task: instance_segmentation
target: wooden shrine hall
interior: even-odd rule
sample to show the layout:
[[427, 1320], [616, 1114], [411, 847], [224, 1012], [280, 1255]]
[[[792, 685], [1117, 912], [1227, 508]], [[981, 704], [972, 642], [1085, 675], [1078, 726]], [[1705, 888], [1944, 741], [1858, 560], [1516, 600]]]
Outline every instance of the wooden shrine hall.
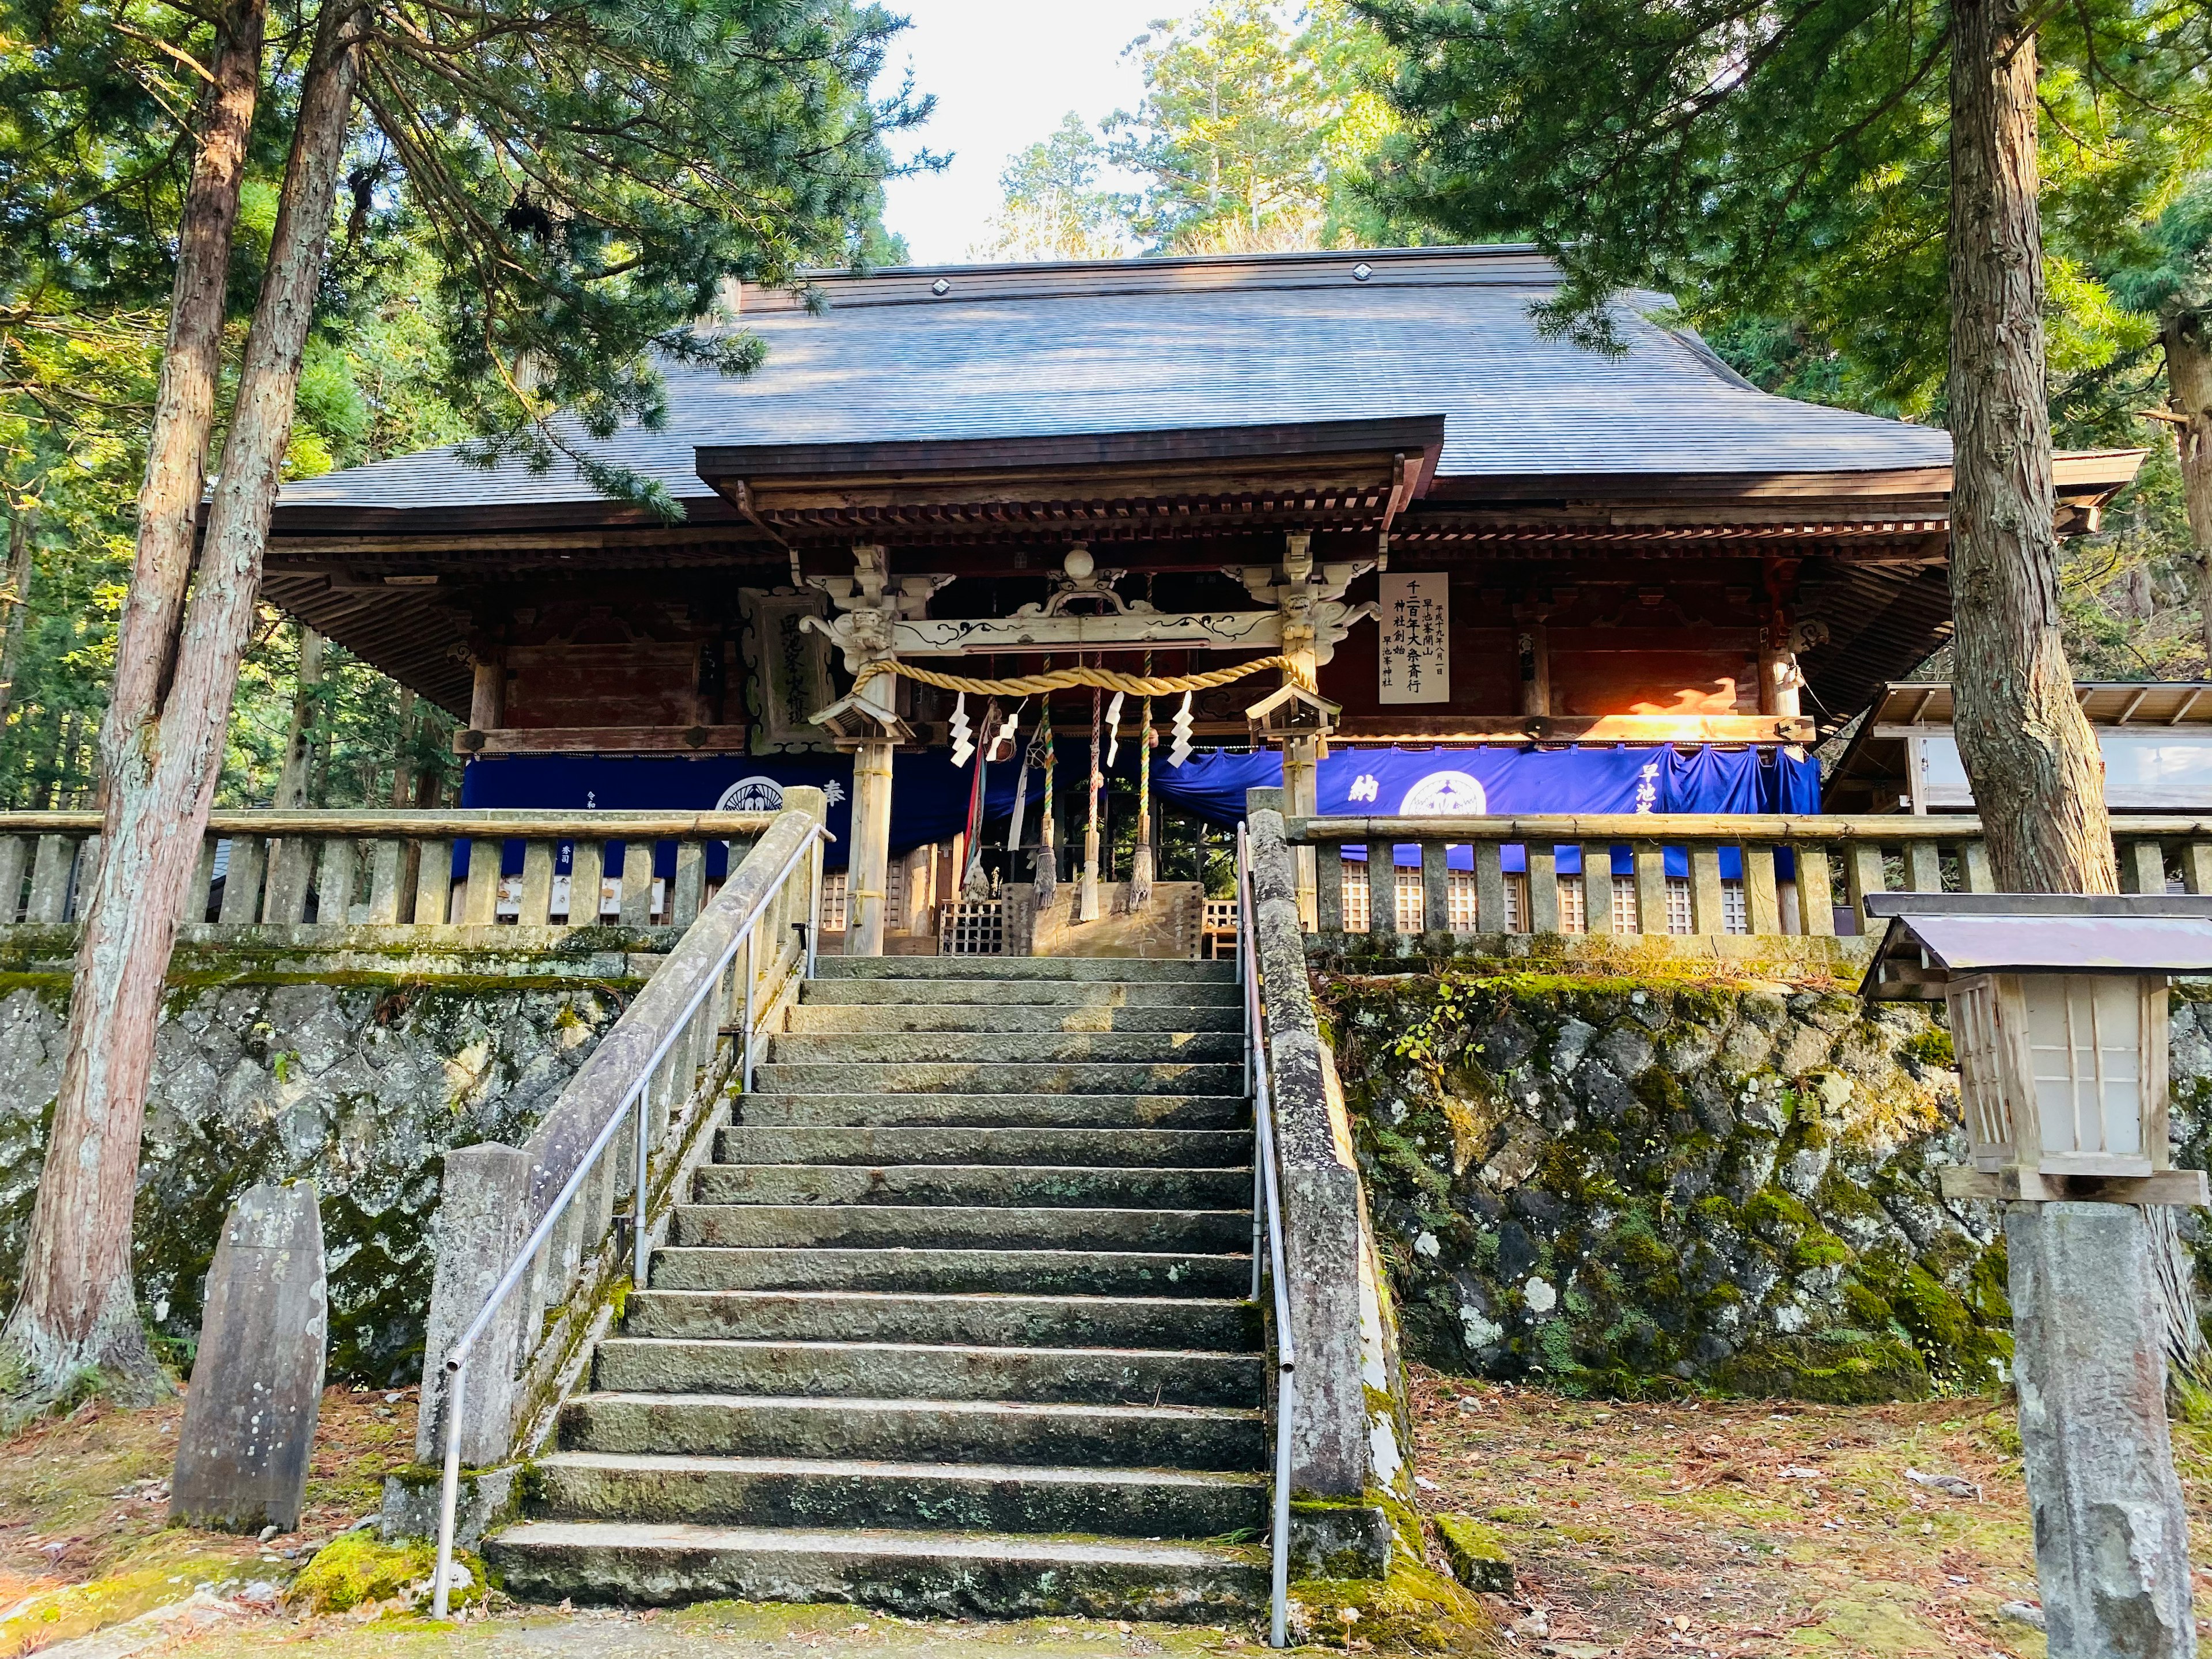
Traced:
[[[1604, 356], [1539, 333], [1530, 307], [1556, 290], [1555, 270], [1528, 248], [1487, 246], [899, 270], [814, 277], [811, 296], [744, 288], [715, 325], [758, 335], [766, 364], [743, 379], [672, 367], [665, 425], [574, 444], [662, 483], [684, 509], [676, 524], [600, 496], [570, 471], [474, 467], [443, 449], [286, 484], [276, 511], [264, 592], [271, 602], [462, 719], [471, 780], [503, 781], [498, 805], [584, 807], [625, 787], [696, 793], [637, 804], [707, 807], [807, 766], [849, 768], [846, 950], [872, 954], [911, 927], [893, 892], [902, 846], [929, 834], [942, 895], [960, 882], [951, 835], [899, 828], [908, 757], [955, 757], [996, 695], [1029, 742], [1039, 719], [1086, 745], [1098, 694], [1173, 683], [1121, 717], [1126, 745], [1146, 706], [1165, 746], [1174, 715], [1195, 746], [1273, 747], [1292, 810], [1314, 811], [1316, 769], [1331, 748], [1707, 746], [1802, 750], [1911, 672], [1946, 636], [1949, 438], [1942, 431], [1767, 396], [1734, 374], [1652, 294], [1619, 302], [1623, 353]], [[2130, 450], [2058, 459], [2059, 529], [2087, 531], [2141, 459]], [[592, 761], [592, 799], [526, 799], [529, 778], [577, 778]], [[1070, 914], [1099, 905], [1094, 853]], [[1060, 793], [1084, 793], [1063, 759]]]

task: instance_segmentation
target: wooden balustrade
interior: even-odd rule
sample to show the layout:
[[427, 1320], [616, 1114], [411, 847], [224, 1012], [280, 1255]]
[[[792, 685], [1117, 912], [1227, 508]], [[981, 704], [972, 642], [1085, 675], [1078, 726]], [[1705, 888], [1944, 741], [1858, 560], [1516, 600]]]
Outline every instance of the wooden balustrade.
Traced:
[[[773, 820], [773, 814], [643, 811], [549, 812], [505, 810], [443, 811], [356, 811], [218, 812], [211, 817], [179, 920], [282, 927], [306, 922], [392, 927], [586, 926], [605, 921], [631, 927], [690, 925], [720, 884], [712, 865], [732, 868]], [[99, 855], [100, 815], [89, 812], [0, 813], [0, 923], [62, 924], [76, 918]], [[655, 876], [657, 848], [674, 842], [673, 876]], [[511, 848], [519, 848], [520, 871], [505, 872]], [[600, 902], [574, 902], [597, 884]], [[719, 859], [709, 846], [732, 843]]]
[[[1601, 933], [1819, 937], [1864, 932], [1863, 896], [1884, 890], [1989, 892], [1996, 890], [1978, 818], [1960, 816], [1743, 816], [1653, 814], [1441, 817], [1305, 817], [1287, 822], [1288, 840], [1320, 848], [1314, 918], [1324, 939], [1364, 933], [1377, 945], [1414, 934]], [[2113, 835], [2124, 890], [2212, 893], [2212, 819], [2148, 816], [2116, 819]], [[1380, 854], [1383, 846], [1419, 848], [1418, 869]], [[1559, 852], [1577, 848], [1583, 874], [1561, 874]], [[1346, 847], [1362, 849], [1364, 857], [1344, 858]]]

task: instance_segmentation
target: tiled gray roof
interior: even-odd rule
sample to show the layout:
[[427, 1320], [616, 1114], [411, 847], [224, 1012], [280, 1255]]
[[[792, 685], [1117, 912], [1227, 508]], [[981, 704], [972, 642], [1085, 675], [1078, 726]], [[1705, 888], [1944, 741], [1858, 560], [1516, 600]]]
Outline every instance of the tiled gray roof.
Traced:
[[[601, 447], [609, 458], [661, 478], [678, 497], [709, 495], [693, 469], [696, 446], [968, 439], [1431, 415], [1448, 419], [1439, 476], [1855, 471], [1948, 465], [1949, 437], [1942, 431], [1767, 396], [1731, 375], [1702, 347], [1623, 304], [1624, 355], [1600, 356], [1538, 333], [1529, 307], [1549, 290], [1528, 280], [1532, 261], [1470, 249], [1462, 263], [1427, 251], [1416, 268], [1389, 271], [1387, 255], [1338, 255], [1346, 269], [1364, 257], [1379, 266], [1369, 285], [1321, 270], [1310, 255], [1297, 268], [1300, 283], [1012, 295], [836, 306], [825, 314], [756, 308], [744, 320], [769, 345], [766, 367], [744, 380], [680, 369], [669, 374], [670, 422], [663, 431], [628, 430]], [[594, 494], [563, 466], [535, 478], [517, 465], [486, 473], [438, 450], [285, 485], [283, 507], [421, 507], [592, 500]], [[905, 292], [915, 292], [911, 271], [895, 273]]]

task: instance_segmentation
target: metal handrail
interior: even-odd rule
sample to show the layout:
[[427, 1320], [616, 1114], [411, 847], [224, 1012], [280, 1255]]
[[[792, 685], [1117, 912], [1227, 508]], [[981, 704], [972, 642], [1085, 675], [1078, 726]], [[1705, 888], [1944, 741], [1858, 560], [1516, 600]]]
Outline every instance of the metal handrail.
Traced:
[[436, 1559], [433, 1583], [433, 1617], [447, 1617], [459, 1482], [460, 1438], [468, 1368], [473, 1349], [506, 1300], [524, 1279], [627, 1118], [635, 1121], [632, 1285], [642, 1288], [647, 1281], [650, 1248], [647, 1218], [649, 1091], [661, 1064], [679, 1036], [688, 1031], [707, 998], [719, 990], [740, 948], [746, 950], [745, 1025], [739, 1060], [746, 1088], [750, 1088], [755, 1017], [752, 943], [760, 918], [780, 896], [802, 859], [808, 860], [811, 893], [801, 973], [811, 976], [817, 930], [811, 921], [819, 902], [823, 824], [810, 825], [799, 845], [755, 899], [712, 968], [651, 1054], [489, 1296], [480, 1312], [447, 1355], [443, 1404], [447, 1417]]
[[1237, 975], [1243, 990], [1247, 1074], [1254, 1101], [1255, 1170], [1253, 1300], [1260, 1297], [1261, 1230], [1265, 1227], [1275, 1316], [1278, 1382], [1273, 1509], [1271, 1545], [1271, 1647], [1286, 1646], [1287, 1589], [1295, 1352], [1288, 1305], [1279, 1179], [1274, 1146], [1272, 1098], [1248, 842], [1244, 827], [1239, 825], [1237, 849], [1238, 909]]

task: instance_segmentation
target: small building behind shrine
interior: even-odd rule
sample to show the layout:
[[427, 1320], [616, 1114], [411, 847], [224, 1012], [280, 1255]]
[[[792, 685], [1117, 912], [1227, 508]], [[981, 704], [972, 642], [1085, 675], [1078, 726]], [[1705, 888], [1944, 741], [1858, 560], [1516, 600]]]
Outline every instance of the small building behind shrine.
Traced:
[[[465, 805], [556, 808], [771, 806], [794, 784], [825, 787], [844, 881], [822, 921], [849, 949], [1191, 952], [1201, 948], [1248, 787], [1283, 786], [1293, 812], [1818, 811], [1820, 781], [1807, 750], [1915, 670], [1947, 637], [1949, 438], [1941, 430], [1765, 395], [1733, 372], [1653, 294], [1620, 299], [1617, 356], [1544, 335], [1533, 312], [1560, 280], [1535, 251], [1502, 246], [916, 269], [817, 276], [804, 295], [744, 287], [716, 326], [757, 335], [766, 363], [744, 379], [671, 367], [665, 425], [565, 441], [663, 484], [684, 511], [678, 523], [600, 495], [570, 469], [478, 468], [441, 449], [286, 484], [276, 513], [264, 589], [270, 601], [464, 720]], [[2084, 532], [2136, 467], [2139, 451], [2058, 457], [2058, 529]]]

